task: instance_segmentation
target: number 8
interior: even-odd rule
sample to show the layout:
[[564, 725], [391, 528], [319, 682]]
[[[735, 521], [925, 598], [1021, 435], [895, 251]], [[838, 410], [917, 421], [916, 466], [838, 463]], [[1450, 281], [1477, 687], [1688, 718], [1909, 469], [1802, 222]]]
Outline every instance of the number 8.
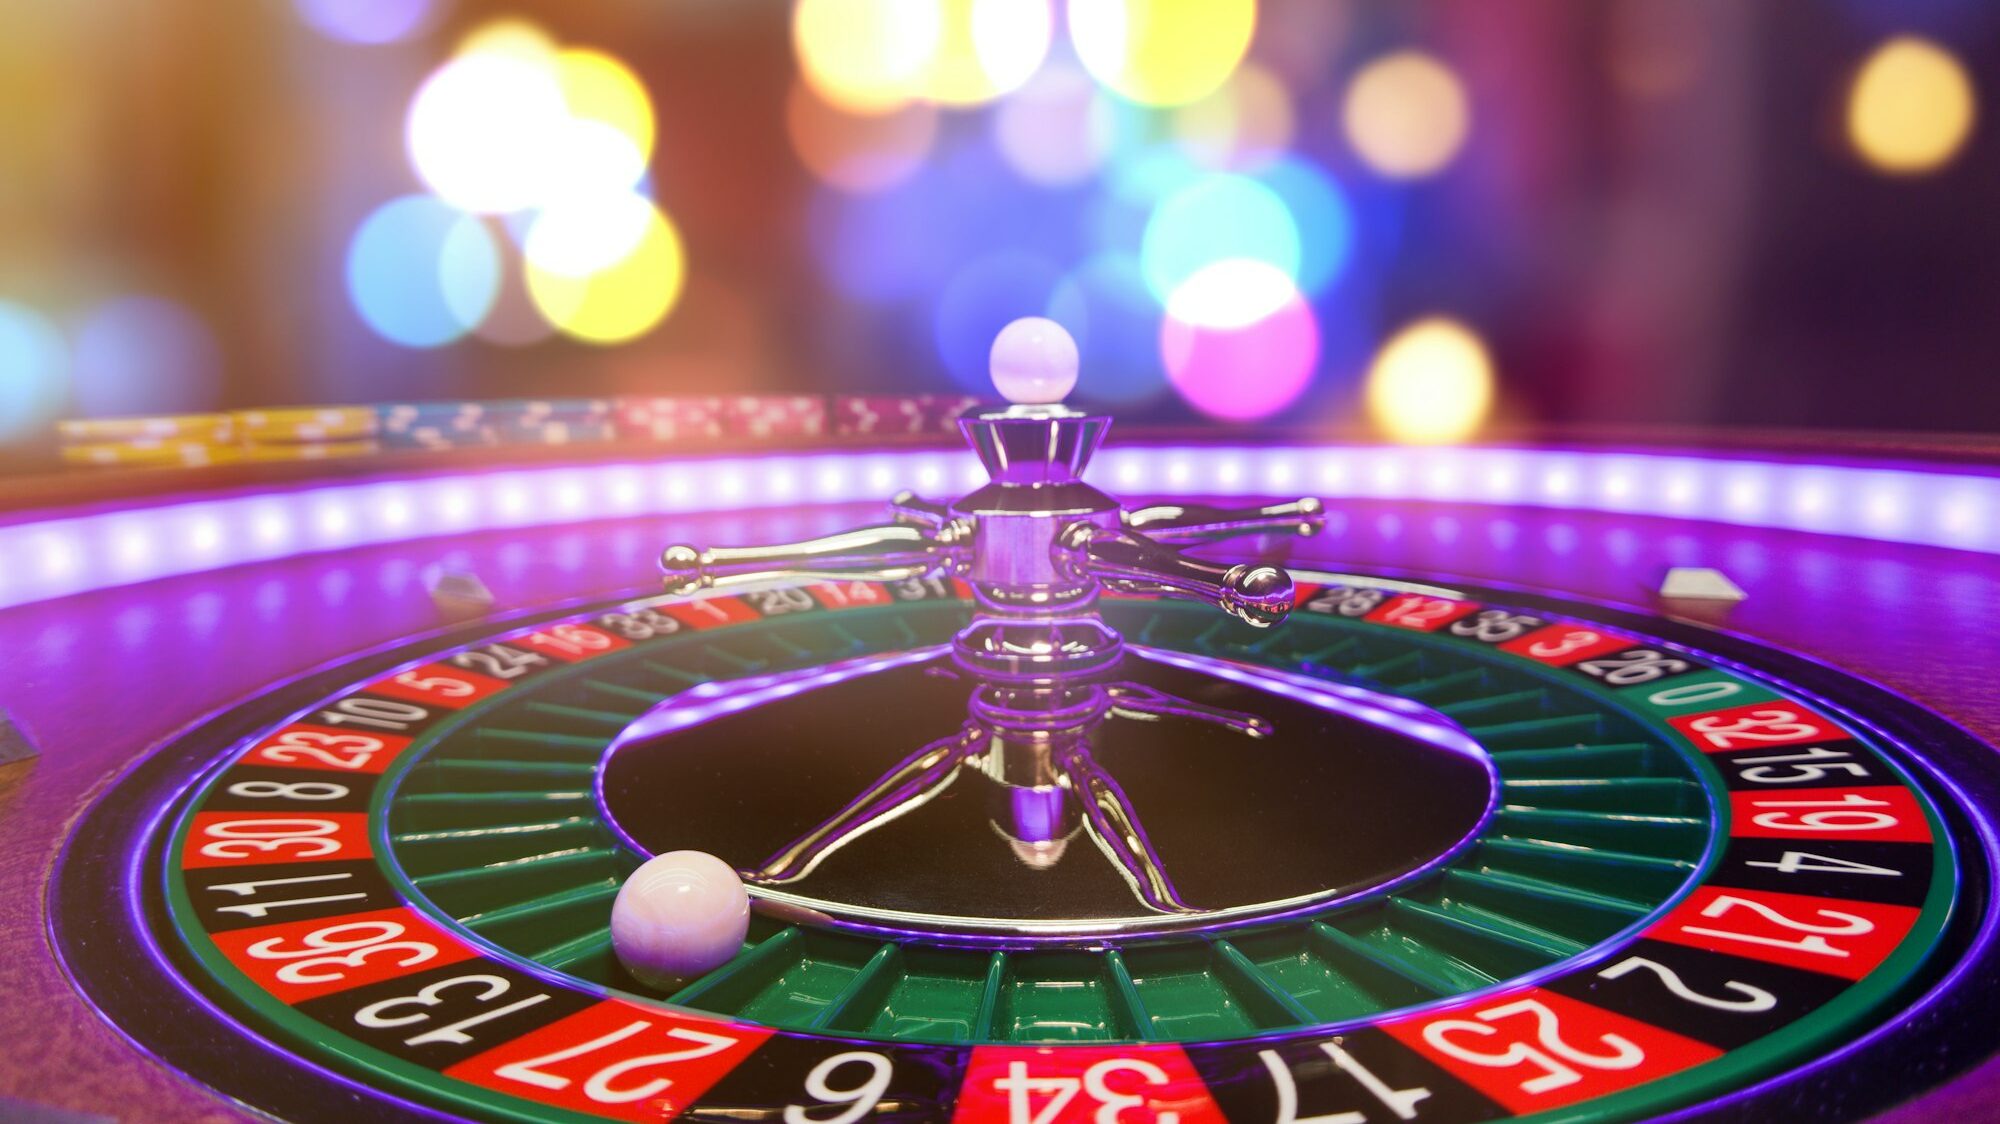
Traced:
[[[827, 1057], [809, 1073], [805, 1083], [805, 1092], [823, 1104], [846, 1104], [850, 1106], [836, 1115], [823, 1119], [808, 1116], [803, 1106], [787, 1105], [783, 1114], [784, 1124], [852, 1124], [875, 1109], [886, 1091], [893, 1068], [888, 1058], [878, 1053], [863, 1051], [850, 1051]], [[850, 1062], [859, 1062], [873, 1071], [859, 1086], [845, 1090], [834, 1089], [827, 1083], [833, 1072]]]

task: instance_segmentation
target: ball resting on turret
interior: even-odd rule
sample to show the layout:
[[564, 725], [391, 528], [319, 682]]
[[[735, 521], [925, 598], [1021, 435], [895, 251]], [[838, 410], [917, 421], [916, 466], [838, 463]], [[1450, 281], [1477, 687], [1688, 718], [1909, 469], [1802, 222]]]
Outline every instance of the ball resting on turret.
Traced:
[[989, 353], [992, 382], [1004, 398], [1014, 405], [1052, 405], [1060, 403], [1076, 385], [1079, 362], [1078, 348], [1067, 330], [1051, 319], [1028, 316], [1009, 323], [998, 334]]

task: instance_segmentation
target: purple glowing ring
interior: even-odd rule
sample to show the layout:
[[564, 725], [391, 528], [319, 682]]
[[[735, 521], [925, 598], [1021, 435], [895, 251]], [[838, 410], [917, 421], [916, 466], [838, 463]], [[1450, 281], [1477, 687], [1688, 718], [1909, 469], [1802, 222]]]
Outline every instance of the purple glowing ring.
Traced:
[[[26, 512], [0, 523], [0, 607], [295, 555], [453, 535], [605, 519], [881, 500], [905, 484], [926, 492], [963, 492], [984, 482], [979, 465], [964, 451], [885, 449], [633, 461], [420, 475], [242, 493], [170, 496], [111, 507]], [[1173, 493], [1219, 497], [1315, 493], [1325, 498], [1515, 505], [1687, 519], [2000, 554], [2000, 473], [1967, 466], [1560, 448], [1419, 448], [1330, 445], [1126, 445], [1099, 455], [1089, 477], [1121, 494]]]

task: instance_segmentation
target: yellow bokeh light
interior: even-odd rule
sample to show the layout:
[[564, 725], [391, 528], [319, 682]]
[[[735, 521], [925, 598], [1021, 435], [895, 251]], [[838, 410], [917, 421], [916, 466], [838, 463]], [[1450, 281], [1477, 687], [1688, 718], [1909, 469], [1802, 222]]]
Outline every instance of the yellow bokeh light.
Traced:
[[1195, 162], [1205, 167], [1241, 171], [1252, 170], [1270, 162], [1287, 149], [1293, 138], [1295, 121], [1290, 92], [1271, 72], [1254, 64], [1246, 64], [1224, 85], [1208, 96], [1175, 110], [1172, 130], [1177, 141]]
[[1384, 56], [1361, 69], [1347, 89], [1342, 120], [1350, 141], [1363, 160], [1379, 173], [1394, 178], [1409, 179], [1432, 175], [1450, 162], [1462, 147], [1470, 127], [1468, 101], [1459, 79], [1441, 61], [1420, 52], [1406, 51]]
[[532, 22], [517, 18], [502, 18], [483, 23], [465, 34], [457, 44], [454, 55], [487, 54], [508, 56], [539, 63], [551, 59], [558, 53], [556, 43], [550, 35]]
[[575, 119], [605, 123], [629, 139], [643, 160], [650, 158], [655, 135], [655, 118], [645, 85], [624, 62], [600, 51], [574, 48], [561, 51], [555, 58], [556, 77], [570, 113]]
[[937, 0], [799, 0], [793, 12], [793, 42], [804, 78], [823, 99], [852, 113], [881, 113], [891, 111], [924, 94], [941, 43], [943, 16]]
[[1971, 133], [1977, 111], [1972, 83], [1963, 65], [1950, 52], [1926, 40], [1908, 36], [1891, 39], [1870, 55], [1857, 73], [1847, 100], [1848, 137], [1861, 157], [1878, 170], [1892, 174], [1920, 174], [1940, 168], [1957, 154]]
[[940, 5], [940, 34], [920, 91], [926, 99], [948, 106], [971, 106], [986, 102], [1020, 87], [1031, 77], [1047, 55], [1052, 34], [1052, 14], [1047, 0], [944, 0]]
[[581, 275], [566, 274], [528, 261], [526, 278], [529, 294], [537, 310], [560, 331], [582, 341], [600, 344], [621, 344], [644, 334], [659, 323], [677, 302], [684, 284], [686, 264], [680, 237], [668, 218], [656, 209], [634, 249], [625, 258], [597, 271]]
[[1104, 86], [1132, 102], [1154, 106], [1182, 105], [1206, 97], [1227, 81], [1244, 57], [1257, 24], [1256, 0], [1069, 0], [1068, 14], [1071, 37], [1085, 68]]
[[1483, 341], [1465, 325], [1445, 317], [1429, 317], [1407, 325], [1382, 346], [1371, 365], [1365, 388], [1367, 409], [1376, 426], [1392, 440], [1408, 443], [1437, 444], [1466, 440], [1478, 430], [1493, 405], [1495, 375]]

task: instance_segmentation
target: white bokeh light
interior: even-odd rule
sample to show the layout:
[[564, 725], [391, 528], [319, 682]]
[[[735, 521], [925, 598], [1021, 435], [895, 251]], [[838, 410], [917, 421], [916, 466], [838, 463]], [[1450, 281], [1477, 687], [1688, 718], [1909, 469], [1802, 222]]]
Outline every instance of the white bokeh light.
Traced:
[[564, 151], [566, 132], [574, 125], [553, 70], [535, 58], [499, 53], [472, 53], [449, 61], [427, 80], [412, 101], [406, 124], [406, 144], [413, 167], [431, 190], [451, 205], [472, 213], [493, 214], [513, 212], [537, 205], [549, 196], [552, 177], [562, 169], [552, 155]]

